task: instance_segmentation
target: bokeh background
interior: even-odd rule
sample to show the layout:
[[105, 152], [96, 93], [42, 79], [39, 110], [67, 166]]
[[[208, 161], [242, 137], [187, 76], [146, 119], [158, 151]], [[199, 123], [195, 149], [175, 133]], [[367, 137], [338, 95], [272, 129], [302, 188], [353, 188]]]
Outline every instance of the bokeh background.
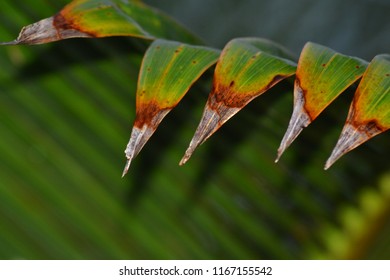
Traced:
[[[170, 113], [133, 164], [128, 175], [120, 179], [125, 160], [123, 151], [128, 140], [135, 113], [135, 94], [138, 71], [147, 42], [126, 38], [76, 39], [37, 46], [4, 46], [0, 48], [0, 258], [5, 259], [348, 259], [390, 259], [390, 196], [389, 135], [384, 133], [344, 157], [328, 171], [323, 171], [323, 165], [335, 144], [344, 123], [354, 88], [348, 90], [294, 142], [278, 164], [274, 163], [276, 151], [286, 129], [292, 110], [292, 82], [285, 81], [251, 103], [198, 150], [185, 167], [178, 167], [179, 162], [198, 124], [210, 87], [211, 70], [198, 82], [178, 106]], [[231, 38], [247, 36], [263, 37], [279, 42], [298, 55], [306, 41], [311, 41], [326, 45], [340, 52], [370, 60], [378, 53], [390, 53], [390, 2], [386, 0], [329, 0], [325, 1], [251, 0], [144, 0], [182, 22], [212, 46], [222, 48]], [[54, 14], [68, 2], [64, 0], [1, 0], [0, 5], [0, 41], [14, 40], [21, 27]]]

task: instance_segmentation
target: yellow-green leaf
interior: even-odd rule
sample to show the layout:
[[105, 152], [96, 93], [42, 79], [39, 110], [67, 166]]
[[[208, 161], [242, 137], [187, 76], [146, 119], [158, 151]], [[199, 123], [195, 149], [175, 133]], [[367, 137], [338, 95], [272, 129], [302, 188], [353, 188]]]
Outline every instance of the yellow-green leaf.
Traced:
[[144, 4], [140, 1], [128, 0], [74, 0], [62, 9], [60, 12], [53, 16], [24, 27], [16, 40], [5, 44], [39, 44], [51, 42], [69, 38], [81, 37], [92, 38], [96, 38], [114, 36], [129, 36], [150, 39], [162, 38], [178, 40], [190, 43], [199, 43], [199, 40], [191, 33], [172, 19], [159, 11]]
[[326, 164], [325, 169], [329, 168], [335, 161], [348, 152], [375, 136], [389, 129], [390, 127], [390, 55], [377, 55], [369, 65], [359, 85], [350, 108], [346, 123], [342, 131], [338, 142]]
[[291, 144], [304, 128], [308, 126], [332, 101], [363, 75], [368, 63], [358, 58], [343, 55], [329, 48], [313, 43], [309, 42], [304, 46], [299, 59], [294, 87], [294, 107], [288, 128], [284, 136], [278, 151], [277, 162], [285, 149], [291, 145]]
[[205, 141], [229, 119], [256, 97], [260, 95], [282, 80], [294, 74], [296, 69], [296, 64], [291, 60], [293, 56], [289, 52], [279, 45], [265, 39], [253, 38], [239, 38], [231, 41], [226, 45], [217, 64], [214, 76], [213, 87], [208, 99], [202, 118], [193, 138], [180, 164], [184, 164], [190, 157], [196, 148]]
[[136, 117], [130, 139], [125, 152], [128, 161], [123, 174], [126, 174], [132, 160], [139, 152], [157, 128], [159, 124], [169, 111], [175, 107], [186, 93], [194, 82], [212, 65], [217, 61], [220, 52], [214, 49], [198, 46], [194, 46], [167, 40], [155, 40], [145, 54], [140, 71], [136, 96]]

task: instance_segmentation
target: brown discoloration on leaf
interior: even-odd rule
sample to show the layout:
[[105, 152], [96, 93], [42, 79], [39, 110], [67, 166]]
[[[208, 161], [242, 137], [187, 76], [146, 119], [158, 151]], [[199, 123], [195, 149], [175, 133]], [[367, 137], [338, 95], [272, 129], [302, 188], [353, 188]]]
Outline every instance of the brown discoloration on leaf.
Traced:
[[[213, 99], [215, 104], [218, 103], [222, 103], [224, 106], [232, 108], [242, 108], [248, 104], [252, 100], [263, 93], [282, 80], [289, 76], [277, 75], [264, 87], [259, 89], [254, 92], [239, 93], [235, 86], [236, 85], [234, 80], [229, 83], [229, 86], [225, 86], [214, 81], [211, 93], [209, 99]], [[212, 104], [210, 104], [212, 109], [215, 109], [215, 106]]]
[[65, 19], [61, 12], [58, 12], [53, 18], [53, 23], [54, 27], [58, 30], [69, 29], [75, 29], [77, 30], [79, 28], [75, 28], [74, 24]]
[[[58, 12], [53, 18], [53, 25], [56, 29], [58, 33], [59, 38], [64, 39], [69, 38], [75, 35], [79, 32], [82, 34], [86, 34], [89, 37], [99, 37], [98, 34], [93, 33], [82, 28], [82, 26], [74, 20], [71, 19], [64, 16], [62, 12]], [[66, 37], [64, 38], [64, 36], [68, 36]]]
[[210, 105], [212, 109], [216, 109], [217, 105], [215, 104], [221, 103], [225, 106], [229, 107], [240, 108], [244, 107], [248, 102], [254, 98], [254, 94], [236, 94], [234, 91], [234, 81], [232, 81], [229, 86], [213, 86], [212, 90], [210, 94], [209, 101], [213, 100], [214, 102]]
[[359, 131], [366, 134], [370, 138], [374, 136], [387, 130], [388, 129], [384, 127], [379, 124], [377, 120], [371, 120], [364, 122], [359, 125], [358, 126], [354, 125]]
[[373, 136], [382, 132], [386, 131], [388, 128], [384, 127], [386, 126], [381, 125], [380, 121], [376, 119], [362, 120], [361, 121], [361, 116], [359, 116], [359, 112], [358, 99], [357, 97], [361, 95], [359, 88], [356, 91], [355, 96], [352, 102], [349, 114], [348, 115], [346, 123], [354, 127], [362, 133], [364, 133], [368, 136]]
[[140, 128], [146, 125], [155, 129], [156, 129], [160, 121], [156, 123], [156, 121], [160, 119], [159, 115], [163, 115], [165, 116], [167, 110], [169, 112], [175, 106], [169, 107], [164, 107], [166, 108], [161, 107], [157, 101], [156, 100], [152, 100], [147, 102], [137, 104], [136, 117], [134, 124], [134, 126]]

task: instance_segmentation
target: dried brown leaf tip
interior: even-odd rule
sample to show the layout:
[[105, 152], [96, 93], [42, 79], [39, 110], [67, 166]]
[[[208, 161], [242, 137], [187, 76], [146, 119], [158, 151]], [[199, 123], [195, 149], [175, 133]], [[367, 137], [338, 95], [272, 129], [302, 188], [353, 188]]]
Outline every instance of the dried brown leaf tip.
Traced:
[[11, 42], [5, 43], [4, 44], [11, 45], [15, 45], [28, 44], [26, 45], [42, 44], [56, 41], [69, 38], [90, 38], [95, 36], [81, 31], [70, 22], [65, 19], [61, 13], [59, 13], [52, 17], [44, 19], [33, 24], [24, 27], [21, 31], [17, 39]]
[[309, 42], [305, 46], [302, 51], [299, 59], [294, 87], [294, 106], [293, 111], [288, 128], [281, 142], [278, 152], [276, 162], [302, 131], [306, 127], [317, 118], [320, 113], [336, 98], [347, 88], [362, 76], [366, 67], [367, 63], [360, 59], [343, 55], [323, 46]]
[[226, 45], [217, 64], [214, 76], [213, 87], [204, 110], [200, 123], [180, 163], [181, 166], [187, 162], [197, 147], [203, 143], [226, 122], [233, 116], [243, 108], [252, 100], [257, 97], [282, 80], [294, 74], [296, 69], [294, 62], [279, 56], [274, 56], [273, 53], [283, 54], [283, 50], [277, 45], [265, 40], [250, 38], [242, 38], [233, 40]]

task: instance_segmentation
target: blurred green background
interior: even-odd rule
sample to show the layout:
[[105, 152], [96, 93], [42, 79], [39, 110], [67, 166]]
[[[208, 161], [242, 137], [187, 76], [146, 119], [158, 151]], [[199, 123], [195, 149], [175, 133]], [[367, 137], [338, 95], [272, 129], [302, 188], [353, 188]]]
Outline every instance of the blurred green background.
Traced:
[[[128, 175], [120, 179], [125, 160], [123, 151], [128, 140], [135, 113], [135, 94], [138, 71], [146, 43], [141, 40], [125, 38], [76, 39], [38, 46], [0, 47], [0, 259], [296, 259], [329, 258], [390, 259], [390, 197], [389, 134], [380, 135], [343, 158], [328, 171], [323, 171], [323, 166], [337, 140], [345, 119], [354, 89], [348, 90], [296, 140], [278, 164], [274, 164], [276, 151], [286, 129], [292, 109], [292, 81], [285, 81], [251, 103], [197, 151], [186, 166], [178, 167], [179, 162], [198, 124], [210, 87], [211, 72], [198, 82], [179, 105], [168, 116], [133, 164]], [[343, 53], [370, 60], [377, 54], [390, 52], [390, 3], [386, 0], [343, 0], [318, 1], [298, 0], [239, 1], [227, 0], [150, 0], [144, 1], [168, 13], [199, 35], [210, 45], [221, 48], [232, 38], [246, 36], [265, 37], [281, 43], [298, 55], [305, 42], [312, 41], [323, 44]], [[56, 13], [69, 1], [63, 0], [2, 0], [0, 4], [0, 41], [14, 40], [21, 27]]]

